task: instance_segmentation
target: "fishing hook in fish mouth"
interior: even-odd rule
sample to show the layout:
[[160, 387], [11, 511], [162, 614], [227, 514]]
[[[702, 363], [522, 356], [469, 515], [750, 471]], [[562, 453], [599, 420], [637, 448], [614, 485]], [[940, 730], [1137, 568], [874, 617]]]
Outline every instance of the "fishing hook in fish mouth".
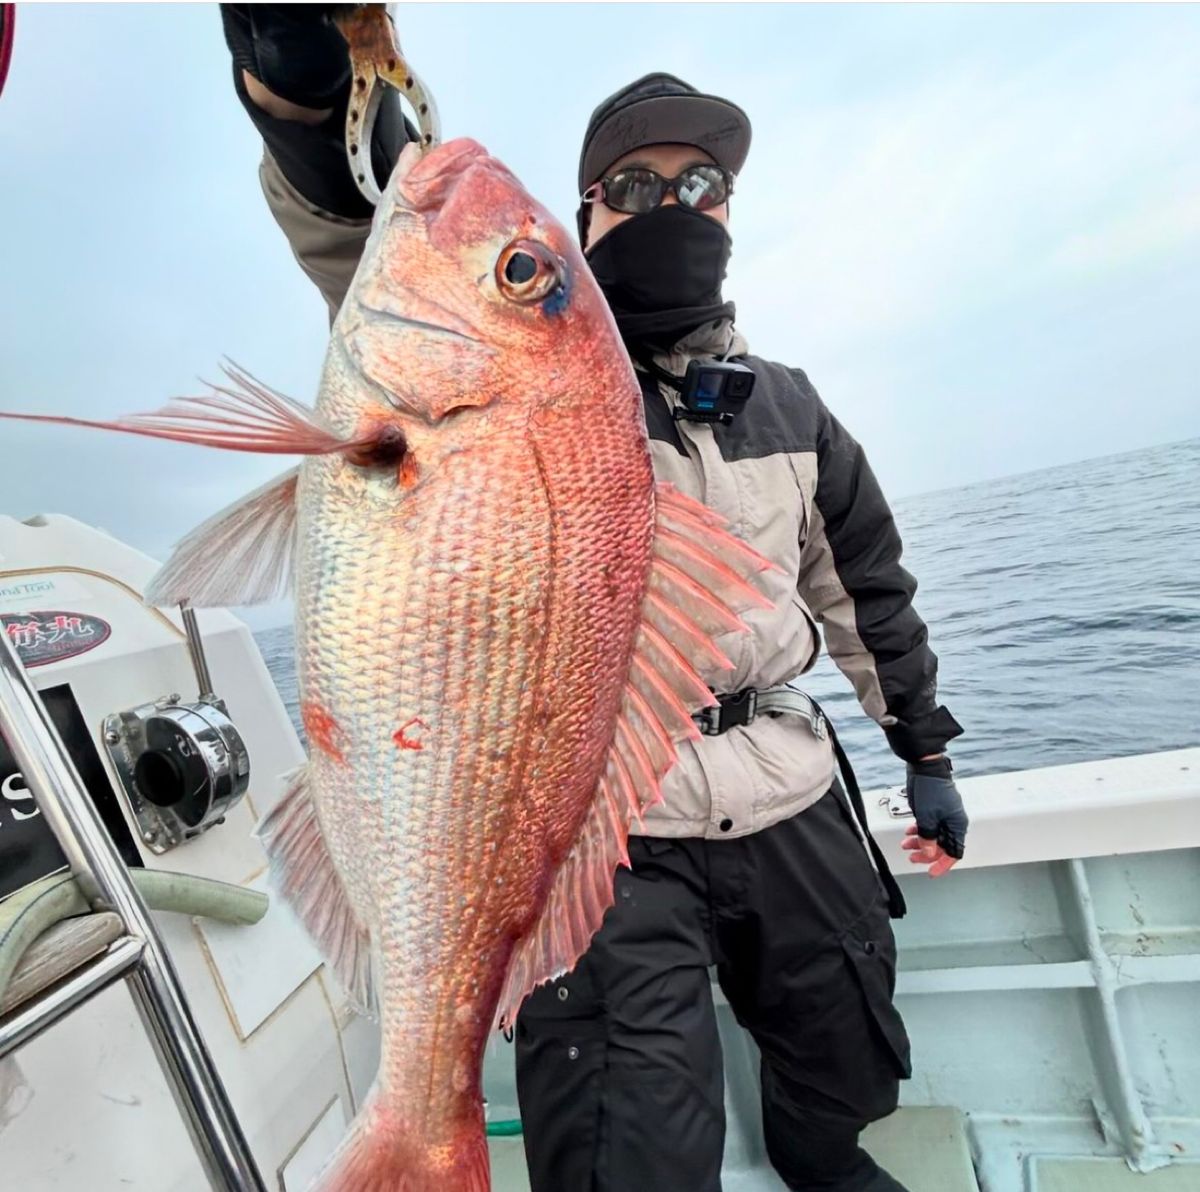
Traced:
[[359, 190], [372, 205], [378, 205], [382, 197], [372, 169], [371, 150], [374, 125], [386, 86], [390, 85], [406, 98], [416, 113], [422, 151], [436, 147], [441, 141], [440, 121], [433, 97], [403, 56], [392, 20], [385, 4], [362, 4], [335, 16], [334, 21], [348, 44], [352, 73], [352, 89], [346, 117], [345, 142], [349, 165]]

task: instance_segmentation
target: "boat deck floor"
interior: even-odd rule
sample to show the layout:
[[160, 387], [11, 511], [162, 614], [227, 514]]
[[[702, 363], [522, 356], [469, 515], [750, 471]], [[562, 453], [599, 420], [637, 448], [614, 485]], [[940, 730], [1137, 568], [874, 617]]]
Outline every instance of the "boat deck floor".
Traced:
[[[912, 1192], [978, 1192], [962, 1113], [953, 1108], [902, 1108], [885, 1120], [868, 1128], [862, 1140], [866, 1150]], [[530, 1192], [521, 1138], [496, 1138], [491, 1140], [494, 1192]], [[761, 1167], [755, 1170], [725, 1171], [722, 1181], [724, 1192], [786, 1192], [785, 1186], [773, 1173]], [[1084, 1180], [1072, 1177], [1069, 1183], [1039, 1183], [1040, 1192], [1077, 1192], [1086, 1186]], [[1085, 1181], [1089, 1192], [1108, 1192], [1110, 1186], [1099, 1182], [1089, 1171]], [[1195, 1185], [1163, 1183], [1161, 1192], [1175, 1192], [1186, 1187], [1196, 1192]], [[1123, 1192], [1132, 1185], [1113, 1183], [1111, 1192]], [[1136, 1184], [1147, 1192], [1160, 1192], [1155, 1184]]]
[[[911, 1192], [980, 1192], [971, 1159], [964, 1115], [954, 1108], [904, 1108], [864, 1132], [863, 1143], [867, 1150]], [[1132, 1172], [1121, 1158], [1032, 1158], [1018, 1184], [1029, 1192], [1200, 1192], [1200, 1163], [1184, 1163], [1143, 1174]], [[491, 1138], [493, 1192], [530, 1192], [521, 1138]], [[786, 1192], [785, 1185], [764, 1165], [753, 1170], [725, 1171], [722, 1178], [723, 1192]]]
[[1035, 1160], [1033, 1177], [1030, 1186], [1036, 1192], [1196, 1192], [1200, 1187], [1200, 1164], [1182, 1164], [1142, 1174], [1131, 1171], [1123, 1160], [1115, 1158], [1098, 1158], [1046, 1159]]

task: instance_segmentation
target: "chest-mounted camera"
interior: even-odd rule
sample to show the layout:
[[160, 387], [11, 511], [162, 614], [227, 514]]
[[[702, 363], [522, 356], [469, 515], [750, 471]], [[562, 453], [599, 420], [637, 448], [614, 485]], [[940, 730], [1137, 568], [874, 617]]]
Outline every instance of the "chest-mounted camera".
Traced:
[[676, 421], [684, 420], [728, 425], [743, 410], [753, 391], [755, 380], [755, 373], [745, 365], [730, 361], [711, 361], [691, 360], [679, 385], [680, 403], [672, 413]]

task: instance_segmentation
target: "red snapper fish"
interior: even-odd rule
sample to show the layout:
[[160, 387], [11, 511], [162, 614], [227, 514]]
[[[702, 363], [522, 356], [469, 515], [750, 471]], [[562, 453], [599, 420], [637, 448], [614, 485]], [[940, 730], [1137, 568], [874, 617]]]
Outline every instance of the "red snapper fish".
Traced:
[[510, 1024], [528, 991], [574, 967], [609, 908], [631, 825], [656, 798], [681, 742], [700, 736], [691, 715], [716, 701], [703, 678], [731, 666], [715, 639], [745, 629], [738, 613], [770, 605], [749, 580], [771, 565], [726, 532], [712, 511], [653, 480], [640, 389], [604, 299], [570, 236], [481, 145], [458, 139], [421, 156], [407, 150], [393, 174], [332, 336], [314, 412], [230, 369], [231, 385], [117, 422], [50, 419], [240, 450], [302, 454], [302, 464], [188, 535], [146, 594], [153, 604], [242, 605], [294, 590], [298, 680], [311, 757], [259, 828], [275, 880], [357, 1005], [381, 1018], [382, 1058], [374, 1089], [320, 1179], [321, 1192], [486, 1192], [490, 1185], [481, 1091], [482, 1052], [494, 1026]]

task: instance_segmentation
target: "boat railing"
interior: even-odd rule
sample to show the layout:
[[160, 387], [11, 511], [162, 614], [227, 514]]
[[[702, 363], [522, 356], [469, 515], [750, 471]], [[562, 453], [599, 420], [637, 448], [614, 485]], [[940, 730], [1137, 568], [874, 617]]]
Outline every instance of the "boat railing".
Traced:
[[125, 980], [192, 1139], [210, 1185], [219, 1192], [266, 1192], [247, 1142], [189, 1006], [171, 959], [143, 900], [90, 798], [65, 746], [8, 635], [0, 631], [0, 731], [20, 767], [25, 782], [66, 858], [75, 882], [94, 911], [119, 916], [123, 932], [97, 956], [0, 1019], [0, 1059], [18, 1049], [119, 980]]

